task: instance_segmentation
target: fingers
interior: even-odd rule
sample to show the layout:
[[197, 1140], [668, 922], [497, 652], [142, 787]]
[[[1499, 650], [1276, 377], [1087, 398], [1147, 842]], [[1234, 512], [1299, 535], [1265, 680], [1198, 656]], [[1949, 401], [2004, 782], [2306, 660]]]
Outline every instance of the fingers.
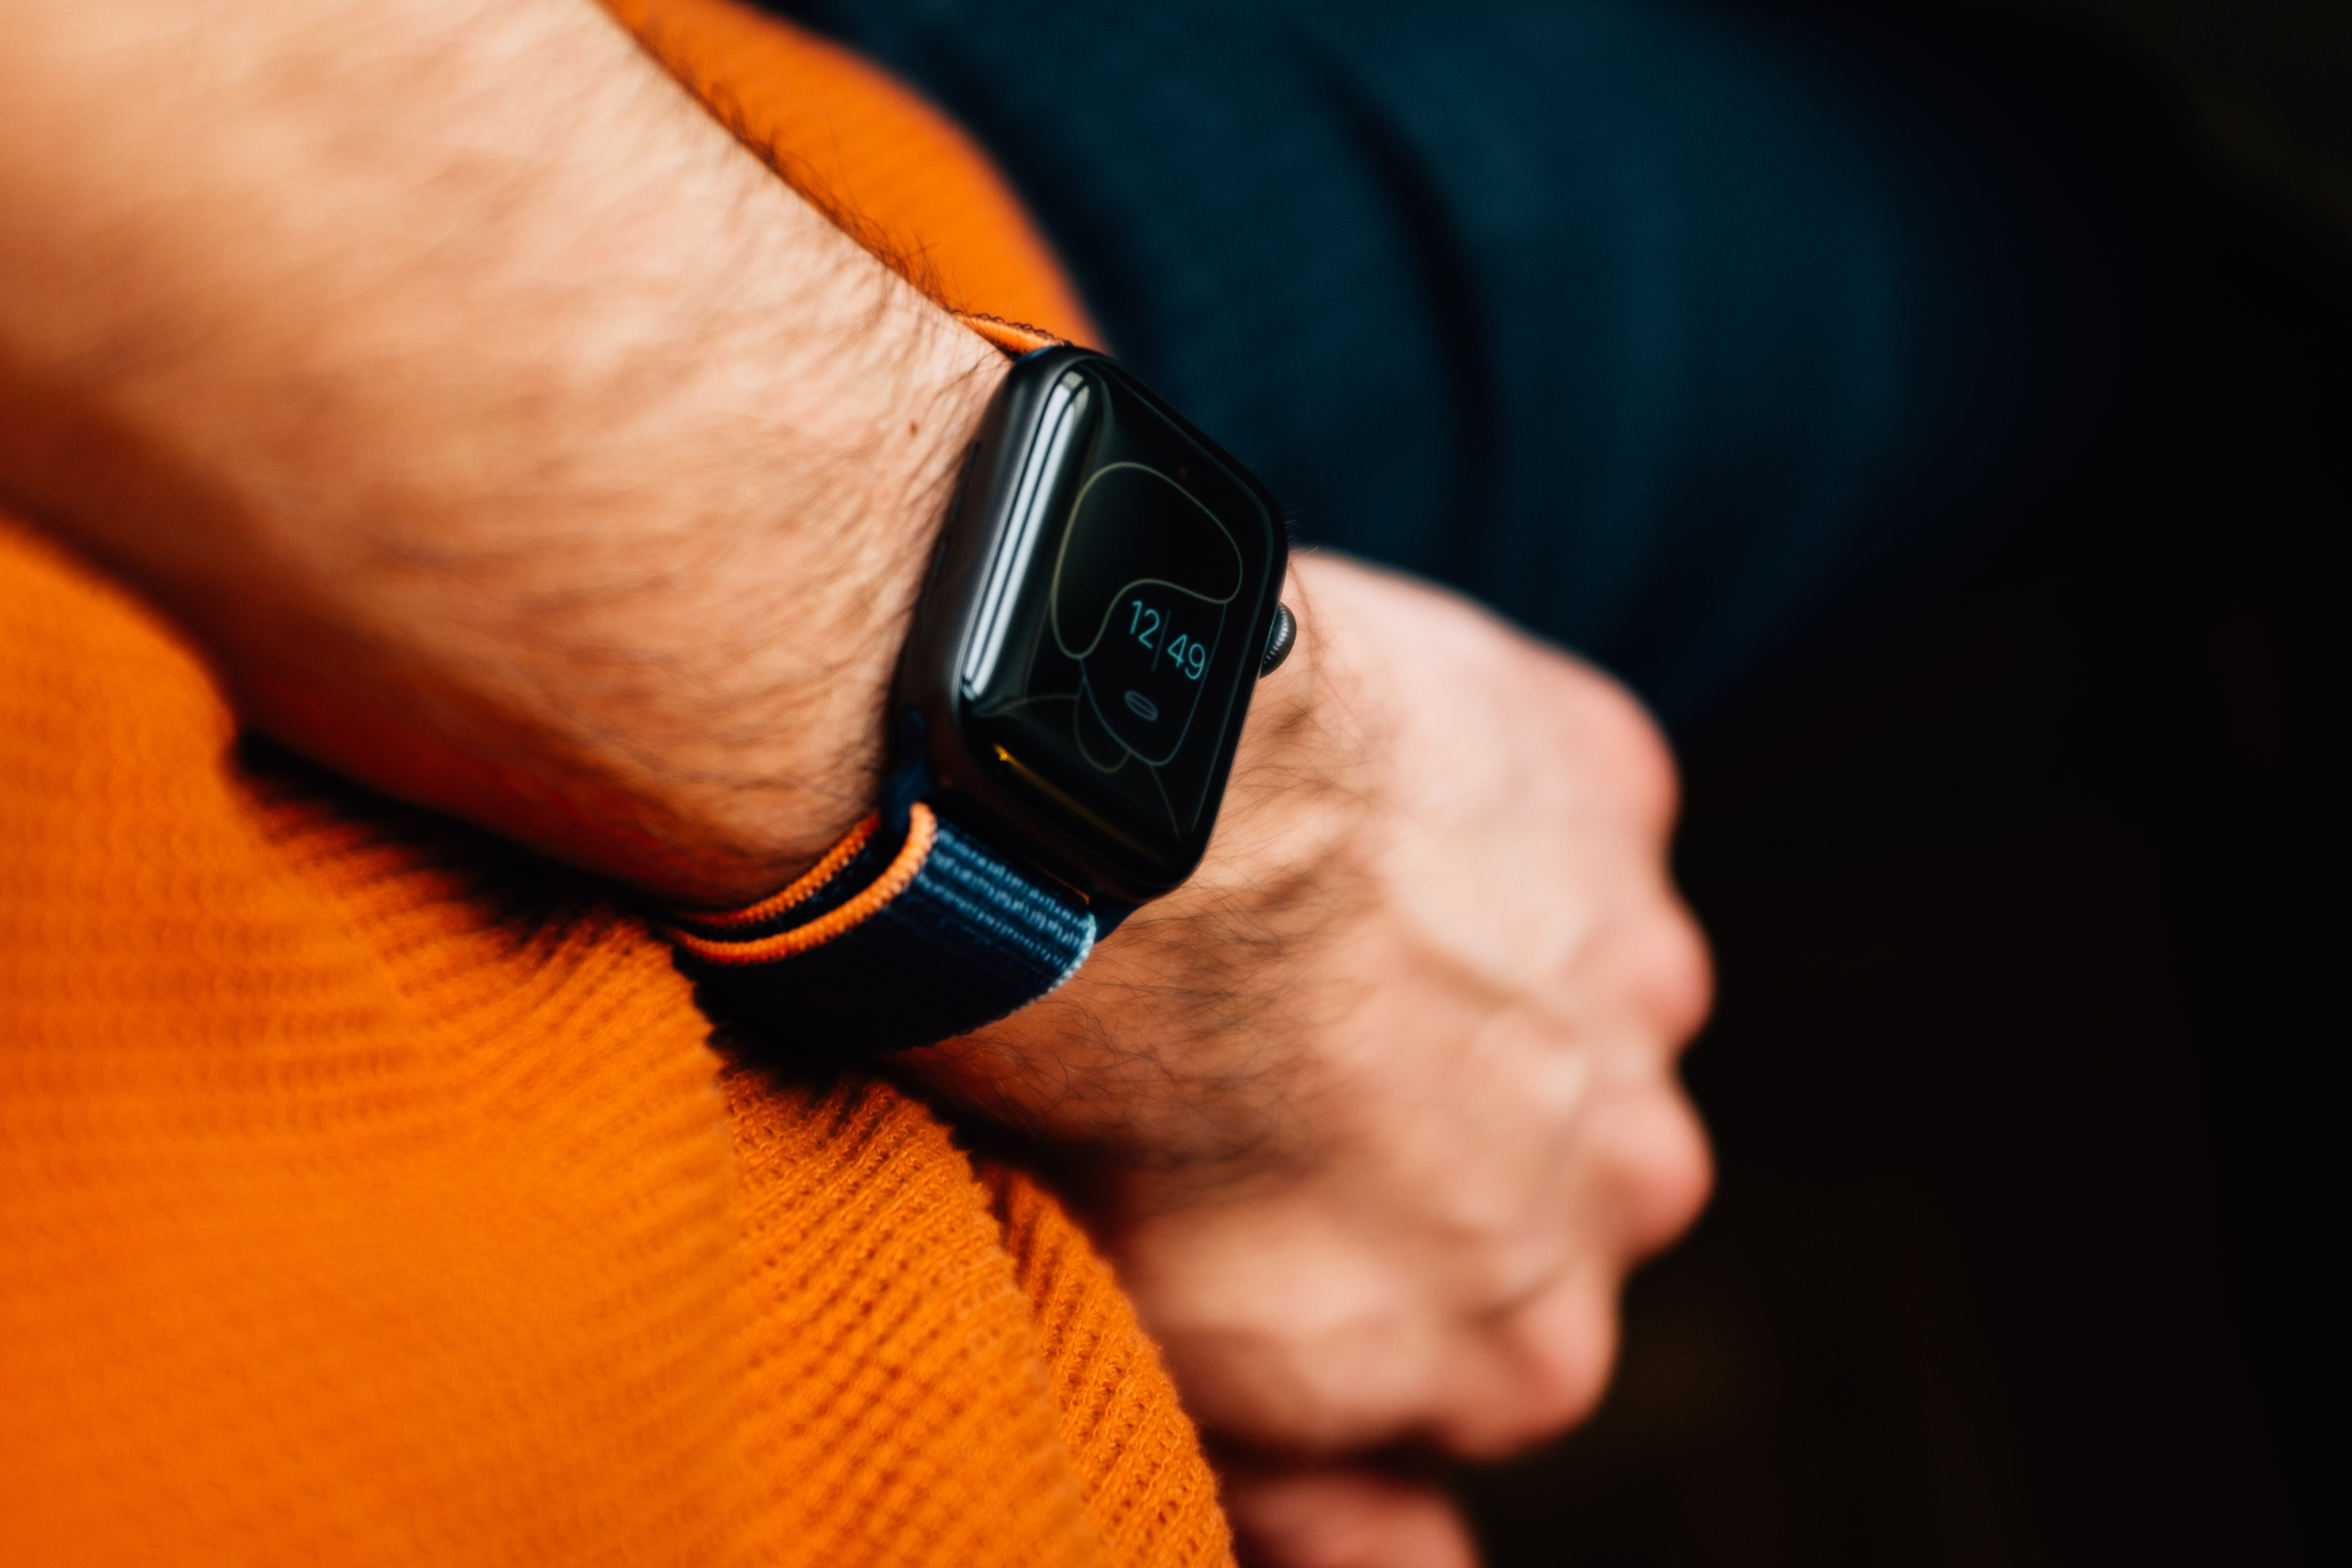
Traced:
[[1583, 1130], [1586, 1195], [1569, 1226], [1580, 1243], [1565, 1268], [1526, 1299], [1454, 1336], [1456, 1353], [1448, 1374], [1424, 1392], [1431, 1403], [1416, 1434], [1449, 1454], [1474, 1458], [1497, 1458], [1549, 1440], [1589, 1416], [1606, 1391], [1617, 1348], [1619, 1293], [1632, 1266], [1685, 1231], [1706, 1202], [1714, 1172], [1707, 1141], [1689, 1101], [1660, 1084], [1610, 1097], [1607, 1114], [1591, 1118]]
[[1594, 1211], [1606, 1216], [1612, 1232], [1612, 1254], [1627, 1268], [1664, 1247], [1686, 1230], [1696, 1218], [1710, 1194], [1715, 1172], [1710, 1145], [1693, 1105], [1680, 1092], [1664, 1090], [1615, 1097], [1610, 1116], [1593, 1119], [1585, 1134], [1591, 1146], [1592, 1181], [1597, 1191]]
[[1503, 1458], [1547, 1441], [1588, 1417], [1606, 1393], [1617, 1346], [1616, 1295], [1622, 1276], [1614, 1267], [1580, 1268], [1484, 1325], [1455, 1336], [1449, 1375], [1423, 1394], [1428, 1403], [1410, 1429], [1414, 1441], [1456, 1458], [1483, 1461]]
[[[1628, 1268], [1686, 1227], [1706, 1198], [1712, 1169], [1702, 1129], [1675, 1079], [1672, 1042], [1620, 1018], [1602, 1040], [1517, 1044], [1507, 1033], [1376, 1107], [1375, 1131], [1328, 1170], [1137, 1218], [1112, 1237], [1122, 1268], [1201, 1420], [1231, 1438], [1328, 1456], [1402, 1439], [1468, 1457], [1496, 1457], [1546, 1439], [1587, 1415], [1602, 1395], [1615, 1347], [1615, 1298]], [[1581, 1070], [1582, 1088], [1546, 1111], [1539, 1068], [1562, 1050]], [[1423, 1036], [1409, 1028], [1395, 1037], [1404, 1049]]]
[[1648, 918], [1633, 923], [1624, 962], [1627, 989], [1637, 1015], [1645, 1019], [1659, 1039], [1676, 1053], [1696, 1034], [1713, 1007], [1715, 981], [1712, 954], [1693, 914], [1670, 889], [1661, 887], [1655, 895], [1658, 901]]
[[1237, 1555], [1249, 1568], [1476, 1568], [1478, 1555], [1466, 1525], [1449, 1499], [1427, 1484], [1366, 1467], [1324, 1467], [1275, 1470], [1242, 1468], [1226, 1471], [1223, 1497], [1236, 1531]]

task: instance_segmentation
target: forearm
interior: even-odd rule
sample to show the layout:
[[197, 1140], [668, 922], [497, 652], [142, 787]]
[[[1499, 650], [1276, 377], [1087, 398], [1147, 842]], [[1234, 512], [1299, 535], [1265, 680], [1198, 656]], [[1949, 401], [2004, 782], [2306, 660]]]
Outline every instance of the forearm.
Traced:
[[403, 6], [225, 5], [39, 5], [22, 14], [0, 72], [0, 482], [9, 500], [146, 590], [205, 645], [250, 721], [383, 788], [461, 813], [564, 858], [678, 897], [729, 900], [773, 887], [864, 809], [878, 757], [887, 675], [962, 446], [998, 374], [994, 355], [853, 246], [739, 148], [583, 0], [415, 0]]

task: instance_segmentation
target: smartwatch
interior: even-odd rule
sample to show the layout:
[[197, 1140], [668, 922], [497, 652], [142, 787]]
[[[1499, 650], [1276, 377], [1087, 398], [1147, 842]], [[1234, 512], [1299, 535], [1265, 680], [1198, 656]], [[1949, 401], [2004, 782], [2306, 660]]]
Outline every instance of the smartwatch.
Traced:
[[668, 933], [707, 1012], [721, 1023], [801, 1061], [835, 1060], [941, 1041], [1000, 1018], [1059, 986], [1129, 910], [1183, 884], [1206, 851], [1255, 682], [1287, 656], [1297, 624], [1278, 597], [1288, 554], [1280, 510], [1260, 481], [1108, 357], [1010, 324], [964, 318], [1017, 359], [984, 416], [939, 542], [893, 684], [891, 752], [880, 806], [791, 887], [742, 910], [669, 915]]

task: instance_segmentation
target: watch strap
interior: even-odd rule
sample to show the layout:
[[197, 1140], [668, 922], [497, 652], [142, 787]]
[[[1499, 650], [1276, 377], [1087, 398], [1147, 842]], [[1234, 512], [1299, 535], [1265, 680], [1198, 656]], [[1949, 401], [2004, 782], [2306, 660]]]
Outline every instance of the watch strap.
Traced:
[[998, 317], [975, 312], [951, 311], [954, 318], [961, 324], [990, 342], [1009, 357], [1017, 359], [1044, 349], [1066, 346], [1067, 341], [1042, 329]]
[[803, 1061], [836, 1060], [933, 1043], [979, 1028], [1055, 990], [1083, 963], [1098, 933], [1096, 913], [1075, 897], [1029, 874], [919, 801], [869, 816], [833, 847], [816, 867], [778, 893], [741, 910], [719, 913], [671, 912], [667, 932], [708, 1015]]

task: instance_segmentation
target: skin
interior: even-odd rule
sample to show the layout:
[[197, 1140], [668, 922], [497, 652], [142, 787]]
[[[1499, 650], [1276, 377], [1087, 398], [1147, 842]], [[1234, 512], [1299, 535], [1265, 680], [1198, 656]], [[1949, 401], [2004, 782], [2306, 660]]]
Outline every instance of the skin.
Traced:
[[866, 810], [882, 742], [878, 705], [955, 467], [1003, 362], [877, 264], [736, 146], [593, 7], [575, 1], [184, 5], [19, 5], [0, 77], [0, 474], [9, 500], [144, 589], [205, 644], [251, 721], [389, 791], [467, 816], [556, 856], [680, 900], [740, 902], [787, 880]]
[[[954, 470], [1003, 363], [785, 189], [581, 0], [65, 5], [19, 5], [0, 64], [0, 499], [148, 595], [205, 648], [247, 721], [381, 789], [470, 818], [559, 858], [677, 900], [740, 903], [789, 880], [869, 805], [887, 679]], [[931, 1093], [1021, 1131], [1063, 1170], [1220, 1452], [1244, 1552], [1279, 1568], [1470, 1562], [1462, 1523], [1435, 1492], [1362, 1459], [1400, 1447], [1493, 1456], [1552, 1435], [1588, 1411], [1605, 1382], [1623, 1274], [1690, 1220], [1708, 1182], [1706, 1148], [1673, 1071], [1709, 994], [1706, 952], [1665, 876], [1675, 775], [1654, 727], [1606, 679], [1444, 594], [1337, 559], [1304, 555], [1286, 591], [1304, 628], [1299, 653], [1258, 691], [1215, 840], [1195, 881], [1134, 917], [1059, 994], [998, 1026], [903, 1063]]]

